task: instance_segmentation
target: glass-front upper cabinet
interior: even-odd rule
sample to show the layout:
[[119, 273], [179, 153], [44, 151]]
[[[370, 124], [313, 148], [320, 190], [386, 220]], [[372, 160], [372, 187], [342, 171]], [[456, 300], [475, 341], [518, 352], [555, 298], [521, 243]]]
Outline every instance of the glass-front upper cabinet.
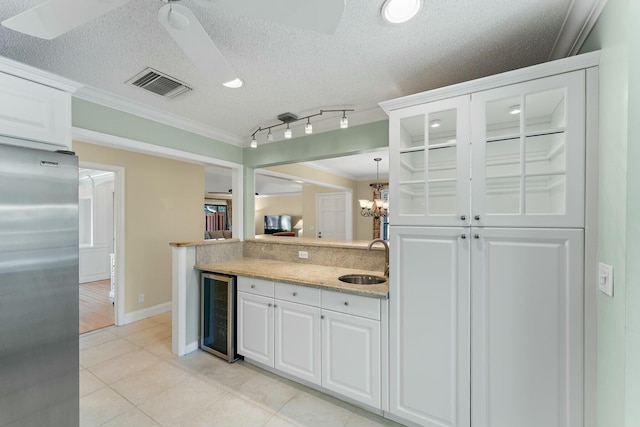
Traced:
[[390, 158], [391, 162], [390, 175], [390, 224], [395, 225], [469, 225], [468, 215], [470, 199], [469, 188], [469, 100], [471, 98], [467, 95], [394, 111], [390, 115]]
[[472, 194], [471, 213], [473, 225], [500, 226], [580, 227], [584, 225], [584, 178], [585, 156], [584, 148], [585, 86], [583, 70], [471, 94], [472, 152]]

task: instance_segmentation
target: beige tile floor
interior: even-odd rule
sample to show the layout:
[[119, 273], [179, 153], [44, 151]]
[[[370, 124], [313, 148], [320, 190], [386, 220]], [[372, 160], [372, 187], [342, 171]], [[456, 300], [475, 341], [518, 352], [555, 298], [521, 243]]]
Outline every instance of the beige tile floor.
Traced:
[[202, 351], [197, 351], [180, 358], [171, 354], [171, 312], [120, 327], [114, 326], [80, 335], [80, 427], [104, 426], [115, 427], [178, 426], [193, 427], [205, 426], [228, 427], [350, 426], [398, 426], [398, 424], [314, 390], [279, 377], [241, 361], [231, 364]]

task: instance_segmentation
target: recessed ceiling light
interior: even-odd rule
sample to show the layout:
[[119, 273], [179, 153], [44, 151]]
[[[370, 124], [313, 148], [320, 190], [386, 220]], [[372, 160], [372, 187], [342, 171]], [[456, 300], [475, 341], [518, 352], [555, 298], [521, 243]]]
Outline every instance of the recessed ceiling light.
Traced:
[[514, 115], [519, 114], [521, 111], [520, 105], [513, 105], [509, 107], [509, 114]]
[[233, 80], [222, 84], [226, 87], [229, 88], [240, 88], [243, 84], [242, 80], [238, 78], [237, 78]]
[[390, 23], [395, 24], [403, 23], [408, 21], [414, 17], [417, 14], [421, 7], [421, 0], [386, 0], [383, 5], [381, 13], [384, 20]]

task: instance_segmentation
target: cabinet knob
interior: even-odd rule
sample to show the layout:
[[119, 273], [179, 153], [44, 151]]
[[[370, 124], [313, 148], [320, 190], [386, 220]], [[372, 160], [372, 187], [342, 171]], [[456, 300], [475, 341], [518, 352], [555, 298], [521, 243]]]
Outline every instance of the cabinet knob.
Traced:
[[346, 300], [344, 303], [345, 306], [348, 306], [349, 304], [348, 300], [347, 302]]
[[255, 288], [255, 285], [253, 284], [252, 283], [251, 288]]
[[462, 234], [461, 237], [461, 239], [466, 239], [466, 234]]
[[479, 234], [475, 234], [474, 237], [475, 239], [479, 239], [480, 237], [480, 235]]
[[268, 303], [268, 307], [272, 307], [272, 303]]
[[324, 319], [326, 317], [323, 315], [321, 315], [321, 319]]
[[277, 306], [277, 304], [274, 304], [273, 307], [276, 308]]
[[466, 215], [461, 215], [460, 218], [460, 220], [464, 220], [463, 221], [467, 219]]
[[480, 220], [480, 215], [475, 215], [474, 218], [476, 220]]
[[297, 296], [297, 292], [293, 292], [293, 296]]

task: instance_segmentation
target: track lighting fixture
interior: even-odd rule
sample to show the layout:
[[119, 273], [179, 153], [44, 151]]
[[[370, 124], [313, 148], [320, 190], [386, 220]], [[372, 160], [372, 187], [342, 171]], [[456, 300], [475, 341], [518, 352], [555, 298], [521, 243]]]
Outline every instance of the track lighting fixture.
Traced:
[[286, 128], [284, 134], [284, 138], [288, 139], [292, 138], [292, 131], [290, 128], [290, 124], [301, 120], [307, 120], [305, 127], [305, 134], [313, 134], [313, 127], [310, 120], [313, 117], [322, 115], [326, 113], [339, 112], [343, 113], [339, 123], [340, 128], [343, 129], [348, 128], [348, 120], [345, 113], [355, 111], [352, 109], [337, 109], [335, 110], [322, 110], [318, 113], [299, 118], [295, 115], [291, 113], [284, 113], [277, 116], [281, 123], [276, 124], [265, 127], [259, 127], [251, 136], [251, 141], [250, 148], [257, 148], [257, 142], [256, 135], [264, 130], [268, 130], [267, 137], [267, 141], [273, 141], [274, 137], [271, 129], [286, 124]]
[[345, 129], [348, 128], [348, 120], [346, 116], [346, 111], [343, 111], [343, 115], [340, 121], [340, 127], [341, 129]]

